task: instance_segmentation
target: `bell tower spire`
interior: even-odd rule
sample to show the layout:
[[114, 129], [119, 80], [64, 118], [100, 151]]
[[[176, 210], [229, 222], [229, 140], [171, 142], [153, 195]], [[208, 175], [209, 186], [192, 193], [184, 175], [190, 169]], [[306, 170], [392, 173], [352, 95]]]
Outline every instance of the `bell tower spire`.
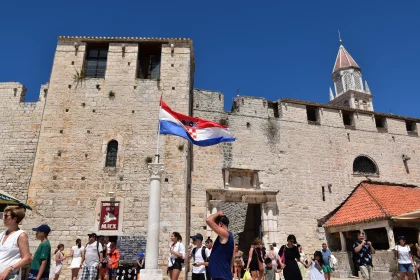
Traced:
[[335, 96], [332, 100], [330, 92], [330, 104], [342, 106], [369, 111], [373, 111], [372, 96], [368, 87], [364, 89], [363, 85], [361, 69], [353, 58], [345, 48], [342, 43], [340, 32], [339, 33], [339, 39], [340, 45], [332, 73], [332, 79], [334, 83]]

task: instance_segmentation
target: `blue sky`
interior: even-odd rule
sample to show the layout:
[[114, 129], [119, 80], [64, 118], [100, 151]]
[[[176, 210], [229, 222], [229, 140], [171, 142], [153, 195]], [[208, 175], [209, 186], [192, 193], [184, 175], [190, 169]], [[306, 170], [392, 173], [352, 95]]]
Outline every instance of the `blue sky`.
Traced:
[[0, 10], [0, 62], [0, 82], [15, 81], [23, 83], [28, 89], [28, 100], [37, 100], [41, 84], [49, 80], [58, 35], [90, 36], [187, 37], [193, 39], [196, 60], [195, 87], [223, 92], [226, 97], [226, 108], [230, 108], [231, 101], [239, 88], [239, 95], [258, 96], [273, 100], [284, 97], [327, 103], [329, 95], [328, 88], [332, 86], [331, 73], [339, 46], [337, 30], [341, 31], [344, 46], [362, 68], [363, 78], [367, 80], [374, 97], [375, 111], [420, 117], [419, 103], [420, 27], [420, 1], [332, 1], [328, 0], [316, 1], [247, 1], [218, 1], [123, 1], [43, 1], [24, 0], [20, 1], [3, 1]]

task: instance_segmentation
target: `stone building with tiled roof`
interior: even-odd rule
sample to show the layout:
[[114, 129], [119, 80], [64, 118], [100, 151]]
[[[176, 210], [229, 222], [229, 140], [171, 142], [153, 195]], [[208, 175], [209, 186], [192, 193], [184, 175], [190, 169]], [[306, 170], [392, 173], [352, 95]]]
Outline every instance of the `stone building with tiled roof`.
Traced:
[[[346, 276], [353, 273], [345, 247], [341, 248], [340, 233], [351, 243], [354, 230], [378, 230], [377, 244], [389, 245], [386, 224], [402, 214], [389, 205], [400, 204], [389, 198], [401, 196], [400, 185], [418, 185], [420, 181], [419, 119], [376, 112], [373, 108], [373, 97], [367, 83], [363, 83], [361, 68], [344, 47], [340, 45], [332, 75], [334, 90], [330, 88], [330, 102], [326, 104], [283, 98], [284, 93], [278, 92], [278, 100], [241, 96], [234, 98], [231, 112], [224, 111], [224, 95], [218, 92], [194, 88], [195, 59], [191, 40], [183, 38], [71, 37], [59, 37], [50, 79], [41, 89], [39, 102], [24, 103], [25, 87], [18, 83], [0, 83], [0, 191], [29, 204], [32, 208], [22, 225], [26, 230], [46, 221], [53, 230], [50, 237], [53, 247], [62, 242], [68, 249], [78, 237], [86, 242], [88, 233], [95, 232], [117, 241], [125, 263], [133, 262], [137, 252], [145, 250], [149, 184], [148, 165], [155, 152], [160, 96], [177, 112], [216, 121], [228, 126], [237, 141], [209, 147], [194, 147], [181, 138], [166, 135], [160, 138], [160, 161], [165, 164], [161, 197], [159, 265], [164, 268], [167, 262], [169, 238], [173, 231], [181, 232], [185, 243], [189, 243], [188, 236], [198, 233], [215, 238], [215, 234], [206, 226], [205, 217], [222, 209], [231, 219], [230, 227], [241, 250], [247, 253], [253, 238], [260, 237], [267, 246], [274, 242], [284, 244], [287, 234], [295, 234], [308, 253], [317, 249], [326, 240], [341, 258], [338, 275]], [[381, 220], [379, 229], [366, 227], [371, 219]], [[387, 258], [389, 247], [378, 253], [378, 263]], [[361, 183], [367, 180], [389, 182], [398, 189], [377, 183]], [[361, 216], [349, 206], [365, 209], [370, 216]], [[376, 269], [387, 274], [391, 265], [377, 265]], [[411, 239], [415, 239], [412, 226], [394, 230], [408, 230]], [[365, 196], [370, 201], [366, 205], [357, 198]], [[32, 248], [38, 244], [31, 239]]]

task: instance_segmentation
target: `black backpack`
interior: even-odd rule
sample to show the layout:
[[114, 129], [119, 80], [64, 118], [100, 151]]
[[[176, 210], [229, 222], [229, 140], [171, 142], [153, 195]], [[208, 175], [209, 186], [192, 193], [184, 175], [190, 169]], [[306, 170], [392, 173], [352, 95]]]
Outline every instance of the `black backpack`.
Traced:
[[[203, 245], [201, 252], [202, 257], [204, 261], [205, 262], [209, 262], [209, 257], [206, 256], [206, 254], [205, 250], [208, 249], [204, 246]], [[208, 266], [205, 266], [205, 269], [206, 279], [211, 279], [210, 276], [208, 268]], [[192, 256], [194, 260], [195, 263], [195, 255], [196, 251], [198, 248], [196, 247], [194, 248], [193, 248], [192, 252]]]

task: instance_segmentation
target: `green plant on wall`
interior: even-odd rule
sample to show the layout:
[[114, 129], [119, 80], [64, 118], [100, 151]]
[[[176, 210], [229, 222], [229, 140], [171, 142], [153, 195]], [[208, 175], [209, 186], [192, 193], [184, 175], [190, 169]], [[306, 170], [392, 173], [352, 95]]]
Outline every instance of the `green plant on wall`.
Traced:
[[220, 124], [227, 127], [229, 125], [228, 120], [227, 118], [222, 118], [219, 120], [219, 124]]
[[152, 163], [153, 158], [149, 156], [145, 158], [145, 163], [147, 164]]
[[111, 90], [109, 92], [109, 98], [111, 99], [115, 98], [115, 92]]
[[85, 79], [86, 78], [84, 70], [81, 70], [80, 72], [75, 68], [76, 73], [75, 73], [73, 77], [75, 84], [76, 82], [76, 87], [78, 86], [79, 82], [81, 83], [83, 79]]
[[178, 144], [178, 149], [179, 151], [183, 151], [184, 149], [184, 144], [180, 144], [179, 146]]

